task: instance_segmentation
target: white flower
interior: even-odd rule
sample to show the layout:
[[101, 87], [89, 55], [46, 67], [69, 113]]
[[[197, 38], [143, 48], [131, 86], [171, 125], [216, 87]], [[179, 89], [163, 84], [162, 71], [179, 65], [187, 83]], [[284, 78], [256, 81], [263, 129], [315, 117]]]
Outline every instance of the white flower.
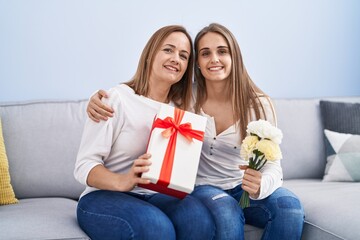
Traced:
[[269, 161], [272, 161], [279, 160], [282, 158], [282, 154], [279, 145], [269, 140], [264, 139], [256, 143], [256, 149], [265, 155], [265, 159]]
[[256, 145], [259, 141], [258, 137], [256, 136], [247, 136], [242, 142], [241, 146], [240, 155], [243, 159], [248, 161], [250, 157], [254, 156], [253, 155], [253, 152], [256, 146]]
[[261, 119], [257, 121], [250, 122], [247, 127], [247, 133], [252, 134], [254, 134], [258, 136], [262, 139], [268, 139], [272, 141], [277, 144], [281, 144], [282, 139], [283, 135], [280, 129], [279, 129], [272, 125], [267, 121]]

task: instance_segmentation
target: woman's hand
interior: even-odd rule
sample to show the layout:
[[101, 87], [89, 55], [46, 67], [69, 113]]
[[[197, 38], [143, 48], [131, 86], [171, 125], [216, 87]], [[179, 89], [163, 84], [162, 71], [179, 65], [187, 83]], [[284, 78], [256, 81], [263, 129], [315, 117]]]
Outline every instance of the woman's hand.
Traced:
[[112, 117], [114, 112], [112, 108], [104, 104], [101, 100], [104, 96], [104, 98], [108, 98], [107, 92], [103, 90], [99, 90], [98, 92], [91, 97], [89, 102], [87, 106], [87, 113], [90, 119], [94, 120], [92, 121], [98, 122], [101, 120], [107, 121], [108, 117]]
[[262, 173], [259, 171], [257, 171], [248, 167], [249, 166], [240, 166], [241, 171], [242, 170], [245, 170], [242, 182], [242, 188], [243, 190], [248, 192], [250, 197], [256, 199], [258, 198], [260, 193], [261, 183]]
[[149, 170], [149, 166], [151, 165], [151, 161], [149, 159], [151, 156], [151, 154], [144, 154], [139, 157], [139, 158], [135, 160], [131, 168], [128, 173], [125, 174], [123, 184], [122, 182], [123, 191], [130, 191], [135, 188], [138, 184], [149, 184], [150, 180], [142, 178], [141, 177], [142, 173], [148, 172]]
[[91, 169], [88, 175], [87, 182], [88, 185], [99, 189], [114, 191], [118, 191], [125, 192], [133, 190], [137, 184], [149, 184], [151, 180], [141, 178], [141, 174], [148, 171], [151, 164], [151, 161], [148, 159], [152, 156], [149, 154], [143, 154], [137, 159], [135, 159], [133, 164], [130, 170], [126, 173], [121, 174], [113, 172], [106, 168], [104, 165], [100, 164]]

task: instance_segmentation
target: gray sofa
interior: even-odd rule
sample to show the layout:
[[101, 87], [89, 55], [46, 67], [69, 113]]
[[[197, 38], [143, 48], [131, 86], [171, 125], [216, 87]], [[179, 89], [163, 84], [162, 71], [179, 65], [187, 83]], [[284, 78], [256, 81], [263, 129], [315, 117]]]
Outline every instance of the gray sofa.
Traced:
[[[86, 100], [79, 101], [40, 101], [13, 103], [0, 103], [0, 115], [3, 125], [3, 132], [7, 153], [12, 183], [16, 196], [20, 200], [18, 204], [0, 206], [0, 239], [90, 239], [79, 227], [76, 218], [76, 210], [77, 200], [84, 188], [73, 178], [73, 169], [86, 115], [85, 110]], [[306, 216], [306, 221], [303, 233], [303, 239], [360, 239], [359, 225], [360, 205], [356, 199], [360, 198], [360, 183], [321, 182], [326, 162], [323, 135], [319, 107], [319, 99], [275, 99], [274, 103], [278, 114], [278, 123], [284, 134], [283, 142], [281, 146], [283, 153], [284, 186], [288, 188], [298, 195], [304, 205]], [[251, 226], [246, 225], [246, 239], [260, 239], [262, 230]], [[360, 102], [360, 97], [354, 98], [338, 98], [329, 100], [336, 100]]]

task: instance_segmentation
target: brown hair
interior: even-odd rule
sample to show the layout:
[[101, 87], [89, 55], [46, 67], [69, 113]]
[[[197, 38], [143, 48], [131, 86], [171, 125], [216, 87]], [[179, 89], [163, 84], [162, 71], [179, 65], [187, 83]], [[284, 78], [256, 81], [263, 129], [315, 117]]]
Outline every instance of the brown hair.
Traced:
[[[195, 63], [198, 59], [198, 45], [201, 38], [207, 33], [211, 32], [219, 34], [224, 37], [228, 44], [232, 62], [231, 71], [229, 77], [230, 81], [228, 85], [232, 104], [234, 122], [239, 121], [239, 126], [241, 135], [240, 140], [244, 139], [246, 136], [246, 129], [251, 117], [251, 110], [254, 111], [256, 119], [261, 118], [261, 113], [266, 119], [264, 107], [258, 97], [267, 97], [263, 91], [254, 84], [247, 72], [242, 59], [240, 48], [233, 34], [225, 27], [217, 23], [213, 23], [202, 29], [196, 36], [194, 45], [195, 49]], [[205, 77], [201, 73], [200, 69], [195, 68], [195, 80], [197, 83], [197, 91], [195, 107], [195, 112], [199, 113], [201, 107], [207, 98]]]
[[188, 64], [187, 69], [184, 74], [180, 81], [172, 85], [168, 95], [168, 99], [174, 102], [177, 107], [184, 109], [188, 109], [190, 102], [192, 91], [192, 86], [193, 68], [194, 58], [192, 40], [189, 34], [184, 27], [177, 25], [171, 25], [160, 28], [156, 31], [151, 37], [148, 41], [141, 54], [136, 72], [132, 79], [127, 83], [135, 92], [135, 93], [140, 95], [147, 96], [149, 89], [149, 79], [151, 72], [151, 67], [153, 64], [154, 58], [156, 54], [159, 50], [163, 42], [171, 33], [178, 32], [184, 33], [189, 40], [190, 46], [190, 54], [188, 60]]

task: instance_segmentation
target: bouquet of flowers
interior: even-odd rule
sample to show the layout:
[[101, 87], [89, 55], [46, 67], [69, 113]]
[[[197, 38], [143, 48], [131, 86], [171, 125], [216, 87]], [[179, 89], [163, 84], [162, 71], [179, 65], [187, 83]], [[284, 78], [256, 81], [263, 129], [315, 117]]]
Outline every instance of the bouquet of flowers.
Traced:
[[[249, 123], [246, 131], [248, 135], [242, 142], [240, 153], [241, 157], [249, 162], [248, 167], [255, 170], [260, 170], [264, 166], [267, 161], [273, 161], [282, 159], [282, 154], [279, 145], [281, 142], [283, 136], [281, 130], [272, 125], [268, 121], [262, 120], [257, 120]], [[250, 206], [249, 192], [244, 191], [240, 199], [239, 205], [243, 208]]]

